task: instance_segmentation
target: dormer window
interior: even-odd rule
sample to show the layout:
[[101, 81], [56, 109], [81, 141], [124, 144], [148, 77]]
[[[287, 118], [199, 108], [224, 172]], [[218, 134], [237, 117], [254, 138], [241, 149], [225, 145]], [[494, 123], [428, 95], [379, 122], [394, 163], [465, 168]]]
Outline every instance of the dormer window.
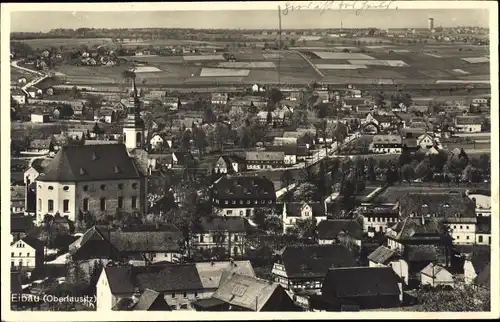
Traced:
[[105, 186], [104, 184], [100, 186], [100, 189], [103, 191], [107, 190], [106, 189], [106, 184]]
[[86, 171], [82, 168], [81, 167], [79, 171], [80, 175], [84, 176], [82, 175], [86, 175]]
[[443, 207], [448, 208], [451, 206], [447, 203], [443, 205]]
[[69, 187], [68, 186], [64, 186], [63, 189], [64, 191], [68, 191], [69, 189]]
[[49, 186], [48, 189], [49, 190], [54, 190], [54, 187], [53, 186]]
[[429, 206], [426, 204], [422, 204], [422, 207], [427, 208]]

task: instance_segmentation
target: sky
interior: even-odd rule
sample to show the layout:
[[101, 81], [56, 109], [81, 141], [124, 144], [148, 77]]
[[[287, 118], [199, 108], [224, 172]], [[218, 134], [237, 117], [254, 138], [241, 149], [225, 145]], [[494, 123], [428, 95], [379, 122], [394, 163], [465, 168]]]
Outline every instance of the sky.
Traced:
[[[52, 11], [20, 11], [11, 13], [11, 32], [46, 32], [52, 29], [61, 28], [169, 28], [189, 28], [202, 29], [206, 28], [221, 29], [269, 29], [278, 27], [277, 11], [265, 10], [253, 10], [225, 11], [149, 11], [102, 12], [90, 11], [86, 12]], [[282, 15], [282, 29], [333, 28], [339, 28], [342, 20], [343, 28], [427, 28], [429, 17], [434, 17], [435, 27], [474, 26], [488, 27], [488, 11], [484, 9], [420, 9], [376, 10], [372, 9], [363, 11], [349, 10], [329, 10], [325, 11], [305, 10], [289, 11], [287, 15]]]

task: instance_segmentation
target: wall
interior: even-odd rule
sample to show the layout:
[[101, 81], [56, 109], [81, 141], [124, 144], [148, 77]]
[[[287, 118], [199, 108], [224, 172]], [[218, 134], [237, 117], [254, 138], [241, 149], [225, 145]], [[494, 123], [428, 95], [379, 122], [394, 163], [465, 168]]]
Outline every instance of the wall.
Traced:
[[450, 223], [451, 232], [451, 236], [453, 237], [455, 244], [472, 244], [476, 241], [475, 233], [476, 229], [476, 225], [472, 223]]
[[103, 269], [96, 285], [96, 303], [97, 301], [96, 310], [99, 311], [111, 311], [112, 307], [116, 304], [116, 300], [111, 292], [105, 272]]
[[367, 232], [369, 227], [374, 227], [377, 232], [381, 232], [380, 231], [384, 232], [386, 231], [388, 226], [392, 226], [393, 225], [397, 222], [397, 218], [393, 217], [378, 216], [378, 218], [375, 214], [374, 216], [370, 216], [364, 215], [363, 226], [364, 232]]
[[[223, 247], [228, 250], [231, 246], [231, 255], [238, 255], [246, 253], [245, 240], [246, 233], [237, 233], [221, 232], [219, 233], [212, 233], [196, 234], [192, 243], [193, 246], [199, 249], [210, 249], [218, 247]], [[219, 238], [223, 236], [225, 238], [221, 241], [215, 241], [213, 237]], [[228, 242], [229, 235], [232, 241]], [[200, 240], [203, 235], [203, 241]]]
[[457, 124], [456, 126], [457, 132], [463, 132], [474, 133], [481, 132], [481, 124], [471, 124], [461, 125]]
[[480, 233], [476, 233], [475, 237], [476, 243], [476, 244], [485, 245], [491, 245], [491, 234]]
[[169, 304], [172, 309], [177, 310], [188, 309], [192, 309], [191, 304], [193, 302], [202, 299], [210, 298], [216, 290], [210, 290], [200, 289], [198, 290], [193, 290], [174, 292], [165, 292], [164, 299]]
[[[36, 209], [37, 216], [36, 221], [37, 223], [41, 223], [45, 214], [55, 215], [58, 211], [61, 216], [68, 216], [68, 219], [74, 221], [76, 217], [75, 198], [75, 194], [76, 184], [73, 182], [63, 182], [59, 183], [55, 182], [50, 182], [36, 181], [37, 186], [36, 195], [37, 200]], [[65, 213], [63, 206], [66, 199], [69, 203], [67, 211]], [[52, 210], [49, 210], [49, 200], [53, 200], [53, 206]]]
[[11, 252], [11, 267], [15, 266], [16, 267], [20, 266], [27, 269], [34, 269], [36, 266], [36, 250], [32, 247], [23, 241], [19, 240], [14, 244], [10, 246]]
[[464, 280], [466, 284], [471, 284], [476, 277], [477, 275], [473, 266], [471, 262], [467, 260], [466, 260], [464, 264]]

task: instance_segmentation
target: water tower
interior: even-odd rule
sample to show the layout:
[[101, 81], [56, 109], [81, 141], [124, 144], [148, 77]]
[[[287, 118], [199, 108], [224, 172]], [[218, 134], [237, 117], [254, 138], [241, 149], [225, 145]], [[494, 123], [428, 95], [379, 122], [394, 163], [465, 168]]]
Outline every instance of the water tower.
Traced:
[[434, 28], [434, 18], [428, 18], [428, 26], [429, 30], [433, 30]]

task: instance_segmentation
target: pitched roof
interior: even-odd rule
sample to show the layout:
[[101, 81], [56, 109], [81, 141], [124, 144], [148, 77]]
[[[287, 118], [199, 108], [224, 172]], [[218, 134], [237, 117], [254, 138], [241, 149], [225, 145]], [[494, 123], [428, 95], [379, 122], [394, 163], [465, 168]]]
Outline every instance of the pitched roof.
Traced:
[[388, 263], [392, 260], [400, 256], [399, 255], [398, 253], [382, 245], [378, 247], [375, 251], [368, 255], [368, 259], [373, 262], [376, 263], [380, 264], [384, 264], [384, 265]]
[[238, 217], [226, 217], [215, 216], [211, 217], [205, 217], [201, 218], [199, 222], [192, 223], [192, 228], [194, 232], [231, 232], [235, 233], [240, 232], [246, 232], [249, 225], [248, 221], [244, 218]]
[[105, 267], [104, 271], [108, 280], [108, 284], [110, 288], [112, 294], [123, 294], [132, 293], [135, 291], [135, 287], [132, 282], [131, 277], [131, 267]]
[[280, 252], [280, 256], [288, 277], [314, 276], [323, 277], [329, 269], [335, 267], [351, 267], [356, 265], [355, 260], [352, 254], [347, 248], [342, 245], [335, 244], [329, 245], [295, 245], [285, 246]]
[[458, 116], [455, 118], [457, 126], [458, 125], [462, 125], [477, 124], [482, 124], [482, 120], [481, 117], [473, 116]]
[[247, 200], [248, 199], [277, 199], [273, 182], [264, 177], [250, 176], [235, 176], [229, 177], [225, 176], [215, 184], [212, 190], [213, 195], [222, 198]]
[[115, 248], [122, 252], [162, 252], [175, 251], [180, 249], [180, 243], [183, 239], [182, 231], [178, 230], [176, 231], [114, 231], [109, 233], [110, 241]]
[[217, 290], [212, 296], [214, 298], [235, 306], [242, 307], [254, 311], [260, 311], [267, 303], [267, 302], [278, 288], [280, 288], [279, 284], [253, 277], [236, 274], [234, 274], [226, 280]]
[[397, 135], [374, 135], [373, 140], [373, 144], [400, 144], [402, 143], [402, 139], [401, 136]]
[[456, 217], [457, 213], [462, 218], [475, 218], [475, 204], [469, 197], [458, 194], [448, 193], [425, 194], [423, 193], [408, 193], [400, 198], [399, 202], [398, 202], [402, 217], [410, 216], [412, 213], [414, 216], [427, 215], [434, 215], [441, 218], [445, 218]]
[[[144, 311], [157, 310], [161, 308], [162, 311], [171, 311], [170, 307], [165, 300], [163, 295], [160, 293], [150, 289], [146, 289], [141, 295], [137, 303], [133, 306], [132, 310], [137, 311]], [[154, 306], [152, 305], [157, 304]]]
[[353, 220], [347, 220], [339, 219], [331, 220], [324, 220], [319, 223], [317, 227], [318, 239], [336, 239], [341, 232], [346, 232], [350, 236], [358, 240], [362, 239], [363, 229], [357, 221]]
[[470, 258], [470, 262], [471, 262], [474, 268], [476, 273], [478, 274], [484, 270], [486, 266], [490, 263], [491, 259], [491, 252], [487, 251], [477, 251], [473, 252]]
[[439, 265], [437, 265], [431, 262], [425, 268], [421, 270], [421, 274], [434, 278], [442, 271], [448, 272], [449, 273], [445, 268]]
[[284, 160], [285, 152], [277, 151], [248, 151], [245, 153], [245, 157], [247, 161], [282, 161]]
[[195, 263], [199, 275], [204, 288], [208, 289], [212, 288], [215, 289], [228, 277], [234, 273], [248, 276], [255, 277], [255, 273], [251, 264], [250, 261], [236, 261], [232, 262], [226, 261], [221, 262], [201, 262]]
[[392, 230], [395, 234], [389, 231], [387, 235], [389, 235], [394, 238], [398, 240], [402, 240], [417, 239], [421, 237], [437, 237], [441, 236], [441, 233], [438, 224], [435, 220], [431, 219], [424, 218], [425, 223], [422, 223], [422, 218], [407, 217], [389, 229]]
[[190, 263], [188, 264], [177, 264], [161, 266], [154, 266], [132, 267], [132, 273], [137, 286], [142, 290], [144, 290], [148, 288], [159, 292], [172, 291], [197, 290], [203, 290], [203, 285], [194, 263]]
[[283, 205], [286, 207], [287, 215], [289, 217], [300, 217], [302, 209], [307, 205], [311, 206], [312, 212], [312, 216], [316, 217], [320, 217], [325, 216], [325, 207], [323, 203], [319, 202], [311, 202], [307, 203], [301, 202], [290, 202]]
[[11, 224], [10, 226], [11, 232], [28, 232], [30, 229], [34, 227], [33, 219], [29, 216], [23, 216], [25, 215], [17, 216], [14, 215], [10, 217]]
[[398, 284], [400, 280], [391, 267], [353, 267], [349, 268], [337, 268], [329, 270], [325, 278], [322, 289], [322, 295], [328, 297], [345, 298], [388, 295], [400, 295], [400, 290]]
[[488, 289], [490, 289], [491, 279], [491, 263], [489, 262], [481, 271], [476, 277], [474, 282], [478, 285], [482, 286]]
[[64, 181], [68, 182], [77, 181], [100, 180], [111, 180], [139, 178], [140, 174], [137, 168], [127, 152], [124, 144], [107, 144], [105, 145], [64, 146], [63, 146], [52, 160], [45, 170], [43, 175], [39, 176], [36, 180], [45, 181]]

